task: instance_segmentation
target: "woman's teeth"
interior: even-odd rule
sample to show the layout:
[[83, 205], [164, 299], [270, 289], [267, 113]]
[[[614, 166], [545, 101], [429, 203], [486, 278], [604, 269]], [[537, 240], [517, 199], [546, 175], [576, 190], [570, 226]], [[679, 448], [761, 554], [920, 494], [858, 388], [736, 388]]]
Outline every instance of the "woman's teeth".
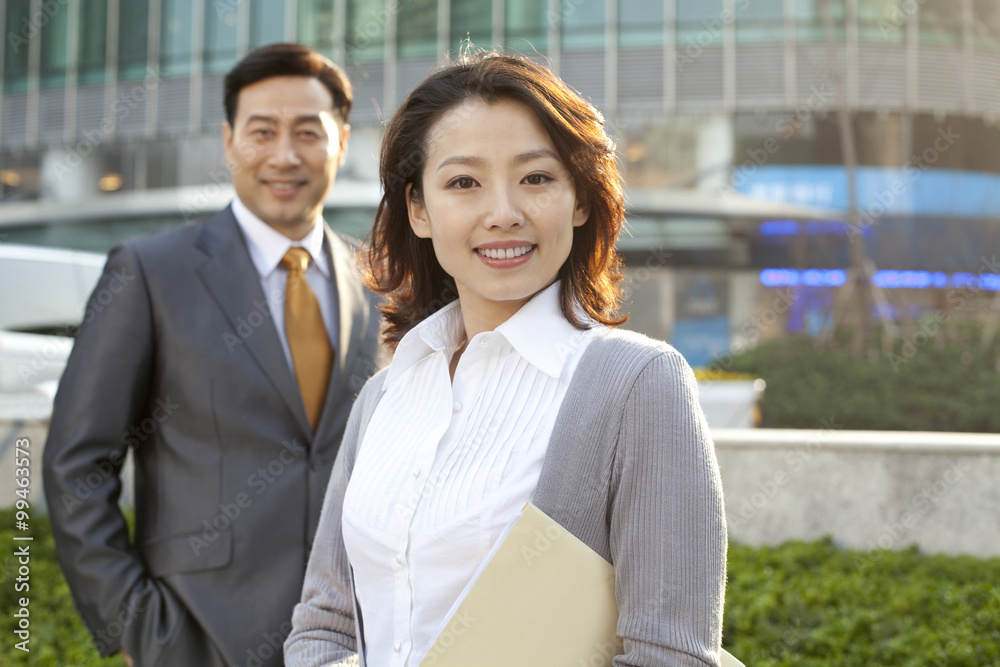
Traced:
[[493, 259], [511, 259], [523, 255], [532, 250], [533, 245], [527, 245], [521, 247], [501, 249], [490, 249], [480, 248], [476, 251], [485, 257]]

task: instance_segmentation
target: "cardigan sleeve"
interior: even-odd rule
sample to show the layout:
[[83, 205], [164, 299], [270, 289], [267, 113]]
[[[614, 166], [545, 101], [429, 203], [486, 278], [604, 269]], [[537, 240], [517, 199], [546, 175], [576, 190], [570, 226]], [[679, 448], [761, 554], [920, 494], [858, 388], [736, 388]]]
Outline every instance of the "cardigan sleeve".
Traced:
[[327, 489], [316, 536], [308, 562], [301, 599], [293, 610], [292, 629], [284, 645], [285, 664], [289, 667], [310, 667], [322, 665], [358, 665], [354, 606], [350, 568], [342, 534], [342, 513], [344, 497], [363, 432], [363, 425], [372, 410], [381, 382], [372, 378], [362, 391], [353, 407]]
[[692, 370], [680, 354], [668, 347], [644, 367], [626, 396], [612, 475], [610, 510], [610, 549], [615, 572], [619, 616], [618, 631], [624, 642], [624, 654], [613, 658], [616, 666], [694, 666], [719, 665], [724, 594], [727, 538], [720, 476], [709, 431], [697, 398], [697, 387]]

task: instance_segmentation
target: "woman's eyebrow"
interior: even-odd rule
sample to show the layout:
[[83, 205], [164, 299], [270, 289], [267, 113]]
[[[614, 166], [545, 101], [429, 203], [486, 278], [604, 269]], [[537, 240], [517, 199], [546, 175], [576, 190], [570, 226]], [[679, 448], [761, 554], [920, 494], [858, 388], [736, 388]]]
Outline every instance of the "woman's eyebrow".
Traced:
[[[514, 157], [513, 163], [518, 164], [523, 164], [538, 159], [550, 158], [561, 161], [558, 155], [550, 149], [543, 148], [522, 153]], [[483, 158], [475, 156], [455, 155], [444, 159], [437, 167], [437, 171], [446, 166], [456, 164], [470, 166], [481, 166], [486, 162]]]
[[517, 155], [514, 159], [514, 164], [521, 164], [538, 159], [546, 158], [550, 158], [561, 161], [558, 155], [551, 150], [542, 148]]
[[451, 156], [445, 159], [438, 165], [437, 170], [449, 165], [455, 164], [471, 166], [482, 166], [485, 162], [483, 158], [473, 156], [458, 155], [454, 156]]

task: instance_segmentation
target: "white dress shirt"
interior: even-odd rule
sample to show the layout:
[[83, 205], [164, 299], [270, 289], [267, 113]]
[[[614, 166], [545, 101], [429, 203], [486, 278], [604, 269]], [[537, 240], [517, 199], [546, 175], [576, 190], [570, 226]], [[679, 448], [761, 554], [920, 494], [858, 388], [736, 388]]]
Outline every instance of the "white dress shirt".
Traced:
[[559, 309], [559, 282], [540, 292], [497, 330], [476, 334], [462, 354], [452, 381], [448, 365], [465, 335], [462, 314], [457, 300], [435, 313], [407, 333], [399, 343], [383, 387], [384, 394], [367, 427], [345, 496], [343, 532], [363, 619], [367, 664], [380, 666], [416, 666], [429, 649], [450, 609], [514, 514], [532, 497], [560, 406], [578, 361], [600, 325], [583, 332], [570, 325]]
[[306, 279], [317, 298], [326, 330], [332, 346], [336, 350], [339, 340], [339, 314], [338, 297], [334, 280], [334, 271], [329, 249], [324, 246], [324, 223], [320, 219], [306, 237], [299, 241], [292, 240], [261, 220], [242, 203], [236, 196], [232, 203], [232, 210], [246, 241], [251, 259], [260, 277], [261, 285], [288, 363], [295, 374], [284, 324], [284, 311], [285, 291], [288, 271], [279, 264], [290, 247], [302, 247], [308, 251], [312, 259], [306, 271]]

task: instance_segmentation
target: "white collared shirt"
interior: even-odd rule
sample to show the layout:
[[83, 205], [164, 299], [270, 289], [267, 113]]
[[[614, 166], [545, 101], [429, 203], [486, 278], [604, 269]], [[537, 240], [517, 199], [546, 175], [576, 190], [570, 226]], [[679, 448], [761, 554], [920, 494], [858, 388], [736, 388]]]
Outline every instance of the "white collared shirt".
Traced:
[[328, 336], [335, 351], [339, 343], [339, 316], [338, 297], [334, 279], [333, 266], [328, 249], [324, 251], [324, 224], [320, 219], [307, 236], [300, 241], [292, 240], [261, 220], [244, 205], [236, 196], [232, 203], [233, 213], [244, 235], [251, 259], [260, 277], [261, 285], [289, 366], [294, 371], [284, 323], [284, 307], [287, 270], [280, 266], [281, 259], [292, 246], [306, 248], [312, 259], [306, 271], [306, 279], [317, 298]]
[[581, 332], [567, 322], [560, 310], [558, 281], [534, 297], [498, 329], [474, 336], [461, 356], [452, 382], [448, 366], [464, 335], [462, 314], [457, 300], [426, 319], [401, 338], [383, 386], [384, 393], [367, 427], [345, 496], [343, 531], [363, 618], [367, 664], [398, 667], [419, 665], [450, 609], [511, 518], [534, 493], [555, 420], [578, 360], [600, 325]]

